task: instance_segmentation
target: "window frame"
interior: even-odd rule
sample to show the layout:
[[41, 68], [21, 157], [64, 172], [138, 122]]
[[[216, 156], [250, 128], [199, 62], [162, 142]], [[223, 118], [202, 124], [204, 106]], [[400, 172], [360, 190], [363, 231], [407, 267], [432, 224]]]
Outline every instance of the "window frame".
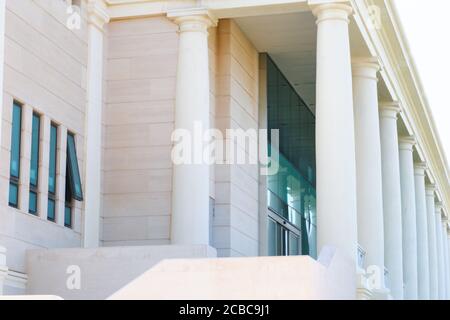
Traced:
[[[49, 174], [48, 197], [48, 203], [53, 202], [53, 206], [54, 210], [53, 213], [53, 217], [50, 217], [49, 212], [49, 206], [47, 203], [47, 220], [52, 222], [56, 222], [56, 208], [57, 200], [56, 202], [57, 182], [57, 171], [58, 149], [58, 132], [59, 126], [55, 123], [51, 121], [50, 130], [49, 153]], [[54, 146], [54, 164], [53, 168], [54, 174], [54, 190], [51, 190], [50, 184], [50, 180], [52, 165], [52, 149]], [[54, 143], [52, 143], [53, 129], [55, 133], [54, 136]]]
[[[71, 190], [72, 199], [79, 201], [83, 201], [83, 195], [81, 177], [79, 168], [76, 148], [75, 135], [69, 132], [68, 131], [67, 138], [67, 160], [66, 158], [67, 166], [66, 179], [69, 179]], [[69, 141], [71, 138], [73, 141], [73, 151], [71, 149]], [[79, 184], [79, 193], [77, 193], [76, 188], [77, 181]]]
[[[83, 201], [83, 195], [81, 179], [79, 168], [76, 146], [75, 134], [69, 132], [67, 133], [66, 160], [66, 180], [65, 195], [64, 218], [64, 226], [68, 228], [73, 228], [74, 202], [74, 200]], [[78, 194], [74, 191], [77, 187], [77, 181], [79, 184], [79, 192]], [[67, 216], [67, 210], [70, 210], [70, 221], [68, 221]]]
[[[29, 214], [38, 215], [38, 207], [39, 175], [40, 153], [41, 126], [41, 115], [36, 112], [33, 112], [32, 119], [32, 133], [31, 138], [30, 169], [29, 200], [31, 199], [32, 193], [36, 200], [35, 206], [35, 210], [31, 210], [31, 202], [29, 201], [29, 206], [28, 210]], [[36, 165], [36, 177], [34, 182], [32, 178], [31, 174], [34, 164]], [[37, 142], [36, 151], [36, 155], [33, 155], [33, 147], [35, 142]], [[37, 126], [38, 126], [36, 131], [34, 130], [35, 120], [37, 118]], [[33, 160], [36, 160], [37, 163], [33, 163]], [[34, 136], [35, 133], [37, 133], [37, 137]], [[35, 156], [35, 159], [32, 158]]]
[[[20, 190], [19, 185], [20, 187], [21, 162], [21, 158], [22, 154], [21, 150], [22, 146], [22, 137], [23, 115], [23, 105], [17, 101], [13, 100], [12, 113], [11, 136], [10, 159], [10, 172], [9, 187], [8, 204], [10, 207], [18, 209], [19, 208]], [[17, 176], [13, 174], [13, 170], [12, 166], [14, 154], [13, 153], [14, 135], [15, 131], [14, 124], [14, 113], [17, 107], [19, 111], [18, 126], [18, 130], [19, 134], [17, 144], [18, 144], [17, 149], [18, 156], [17, 163]], [[10, 202], [11, 198], [12, 186], [16, 187], [16, 203]]]

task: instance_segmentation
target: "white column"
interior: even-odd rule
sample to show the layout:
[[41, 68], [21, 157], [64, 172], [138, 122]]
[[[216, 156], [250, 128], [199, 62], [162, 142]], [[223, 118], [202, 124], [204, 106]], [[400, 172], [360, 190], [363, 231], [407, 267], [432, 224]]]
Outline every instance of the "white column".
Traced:
[[413, 155], [413, 147], [415, 144], [415, 139], [411, 137], [404, 137], [399, 139], [400, 176], [401, 178], [402, 222], [403, 263], [404, 283], [404, 298], [408, 300], [418, 300], [418, 280], [417, 247], [416, 209], [415, 198], [414, 170]]
[[446, 239], [447, 251], [448, 263], [447, 272], [448, 275], [447, 280], [447, 299], [450, 300], [450, 230], [447, 230], [447, 241]]
[[51, 120], [48, 115], [41, 116], [40, 145], [39, 169], [39, 173], [38, 177], [39, 181], [38, 204], [38, 212], [41, 219], [46, 220], [48, 215], [48, 190], [49, 172], [50, 150], [50, 140]]
[[437, 250], [436, 223], [435, 222], [435, 185], [427, 185], [426, 190], [427, 219], [428, 227], [428, 244], [429, 258], [430, 280], [430, 299], [435, 300], [439, 299], [438, 280], [438, 273]]
[[353, 95], [355, 130], [356, 167], [357, 185], [357, 220], [359, 245], [366, 251], [366, 266], [378, 266], [384, 273], [384, 236], [383, 213], [382, 178], [381, 151], [379, 115], [378, 109], [377, 74], [379, 67], [376, 58], [359, 58], [352, 61], [353, 81]]
[[99, 247], [100, 213], [101, 187], [102, 114], [103, 88], [103, 43], [104, 39], [103, 30], [104, 24], [109, 21], [103, 1], [91, 0], [88, 3], [89, 24], [88, 22], [88, 60], [87, 83], [87, 103], [85, 125], [85, 172], [84, 195], [84, 203], [85, 207], [83, 228], [84, 242], [84, 247]]
[[414, 168], [415, 180], [416, 219], [417, 235], [417, 244], [418, 250], [417, 254], [418, 260], [418, 289], [419, 299], [424, 300], [428, 300], [430, 297], [430, 275], [429, 262], [428, 239], [428, 232], [427, 209], [426, 204], [425, 181], [425, 171], [427, 167], [425, 163], [416, 163]]
[[443, 239], [442, 216], [441, 218], [442, 203], [436, 203], [435, 207], [436, 207], [435, 217], [436, 229], [437, 242], [438, 264], [438, 281], [439, 299], [441, 300], [445, 299], [445, 293], [446, 289], [445, 288], [444, 253]]
[[6, 262], [6, 248], [0, 246], [0, 297], [3, 293], [4, 282], [7, 276], [9, 271]]
[[356, 170], [355, 157], [355, 146], [351, 63], [349, 37], [349, 16], [352, 11], [351, 7], [343, 4], [324, 4], [313, 7], [313, 12], [317, 19], [317, 53], [316, 106], [316, 152], [317, 174], [317, 222], [318, 252], [326, 245], [333, 246], [341, 250], [356, 262], [357, 244]]
[[445, 218], [442, 222], [442, 227], [443, 231], [442, 238], [443, 245], [444, 271], [444, 282], [445, 282], [444, 286], [445, 288], [444, 299], [449, 299], [450, 290], [449, 285], [449, 274], [450, 270], [448, 252], [448, 243], [447, 238], [448, 240], [447, 231], [447, 221]]
[[402, 240], [402, 209], [401, 196], [400, 173], [397, 121], [400, 110], [397, 102], [380, 104], [380, 124], [382, 167], [383, 195], [384, 227], [385, 255], [385, 264], [389, 274], [391, 294], [395, 300], [402, 300], [404, 296], [403, 291], [403, 263]]
[[58, 125], [57, 146], [57, 153], [56, 180], [56, 223], [62, 227], [64, 227], [65, 207], [65, 196], [66, 178], [67, 145], [67, 136], [68, 132], [67, 128], [63, 125]]
[[[203, 130], [210, 130], [209, 80], [208, 47], [208, 28], [216, 23], [215, 19], [211, 17], [207, 11], [202, 9], [188, 10], [169, 12], [168, 17], [179, 25], [179, 39], [178, 64], [176, 90], [175, 125], [176, 130], [187, 130], [195, 139], [194, 128], [199, 124]], [[207, 163], [200, 161], [200, 163], [190, 164], [174, 164], [173, 175], [172, 210], [171, 238], [172, 244], [209, 244], [209, 185], [210, 169]], [[197, 156], [201, 150], [193, 150]], [[200, 140], [193, 143], [201, 143]]]
[[3, 105], [4, 103], [3, 98], [4, 86], [3, 88], [4, 78], [4, 65], [5, 63], [4, 58], [5, 50], [4, 46], [5, 38], [5, 22], [6, 4], [6, 0], [0, 0], [0, 146], [1, 148], [2, 134]]

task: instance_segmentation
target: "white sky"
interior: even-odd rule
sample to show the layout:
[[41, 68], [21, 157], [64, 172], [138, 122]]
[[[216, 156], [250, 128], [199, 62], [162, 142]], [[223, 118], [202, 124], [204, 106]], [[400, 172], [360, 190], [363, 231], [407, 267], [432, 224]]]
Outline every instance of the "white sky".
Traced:
[[448, 162], [450, 158], [450, 18], [449, 14], [450, 10], [450, 0], [394, 0], [398, 9], [400, 18], [402, 22], [410, 47], [412, 55], [417, 67], [433, 116]]

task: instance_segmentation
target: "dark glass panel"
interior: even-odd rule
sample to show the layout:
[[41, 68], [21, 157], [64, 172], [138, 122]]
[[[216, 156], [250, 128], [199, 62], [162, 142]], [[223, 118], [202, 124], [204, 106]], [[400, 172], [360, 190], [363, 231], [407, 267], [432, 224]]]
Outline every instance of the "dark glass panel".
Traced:
[[34, 192], [30, 192], [29, 195], [29, 213], [33, 214], [37, 214], [37, 194]]
[[9, 191], [9, 205], [16, 208], [18, 207], [18, 185], [14, 183], [11, 182], [10, 184]]
[[39, 156], [39, 145], [40, 133], [39, 135], [40, 129], [40, 118], [38, 114], [33, 114], [32, 125], [31, 157], [30, 166], [30, 185], [36, 187], [38, 184]]
[[49, 193], [53, 193], [52, 194], [56, 193], [56, 164], [57, 158], [56, 160], [57, 154], [57, 127], [54, 125], [51, 126], [50, 135], [50, 149], [49, 170], [49, 180], [48, 185]]
[[276, 222], [269, 218], [268, 221], [268, 256], [276, 256], [277, 254], [276, 249], [277, 245], [276, 230], [277, 226]]
[[11, 177], [19, 178], [20, 172], [20, 159], [21, 137], [21, 128], [22, 110], [21, 106], [15, 103], [13, 106], [12, 127], [11, 142], [11, 154], [10, 173]]
[[74, 137], [72, 134], [68, 134], [67, 145], [67, 155], [68, 171], [67, 176], [69, 179], [71, 192], [73, 198], [79, 201], [83, 200], [82, 188], [77, 156]]
[[[292, 254], [291, 249], [316, 257], [316, 220], [315, 201], [316, 193], [315, 188], [316, 178], [315, 155], [315, 117], [298, 93], [287, 80], [271, 58], [267, 57], [267, 72], [268, 129], [279, 129], [279, 150], [273, 155], [270, 148], [271, 138], [269, 135], [269, 154], [273, 160], [278, 156], [279, 162], [279, 170], [277, 174], [267, 177], [268, 191], [268, 207], [279, 216], [286, 220], [299, 231], [298, 241], [293, 246], [289, 245], [289, 254]], [[284, 236], [276, 235], [278, 252], [280, 250], [278, 242], [291, 242], [291, 237], [286, 241]], [[283, 251], [287, 249], [282, 245]], [[269, 248], [273, 245], [269, 243]]]
[[52, 199], [48, 199], [47, 217], [47, 219], [51, 221], [55, 221], [56, 214], [55, 201]]
[[65, 206], [64, 224], [66, 227], [71, 228], [72, 226], [72, 208], [68, 205]]

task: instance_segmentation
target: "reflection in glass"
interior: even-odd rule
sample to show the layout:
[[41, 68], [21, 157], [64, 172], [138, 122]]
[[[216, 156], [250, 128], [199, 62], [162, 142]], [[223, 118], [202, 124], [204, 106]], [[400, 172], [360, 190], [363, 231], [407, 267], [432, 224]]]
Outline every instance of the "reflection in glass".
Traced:
[[[279, 129], [280, 138], [278, 155], [279, 163], [279, 170], [277, 174], [267, 177], [267, 192], [268, 206], [270, 210], [288, 222], [297, 230], [300, 237], [290, 233], [288, 237], [284, 236], [282, 242], [288, 243], [276, 253], [283, 254], [293, 254], [298, 251], [301, 243], [301, 254], [317, 257], [316, 242], [316, 194], [315, 185], [316, 181], [315, 152], [315, 117], [296, 91], [289, 83], [270, 57], [267, 58], [267, 73], [268, 129]], [[274, 235], [269, 234], [269, 249], [273, 248], [270, 242], [281, 238]], [[269, 157], [272, 151], [270, 147], [270, 136], [268, 136], [269, 144]], [[278, 159], [275, 155], [271, 159]], [[269, 223], [269, 228], [274, 228]]]

